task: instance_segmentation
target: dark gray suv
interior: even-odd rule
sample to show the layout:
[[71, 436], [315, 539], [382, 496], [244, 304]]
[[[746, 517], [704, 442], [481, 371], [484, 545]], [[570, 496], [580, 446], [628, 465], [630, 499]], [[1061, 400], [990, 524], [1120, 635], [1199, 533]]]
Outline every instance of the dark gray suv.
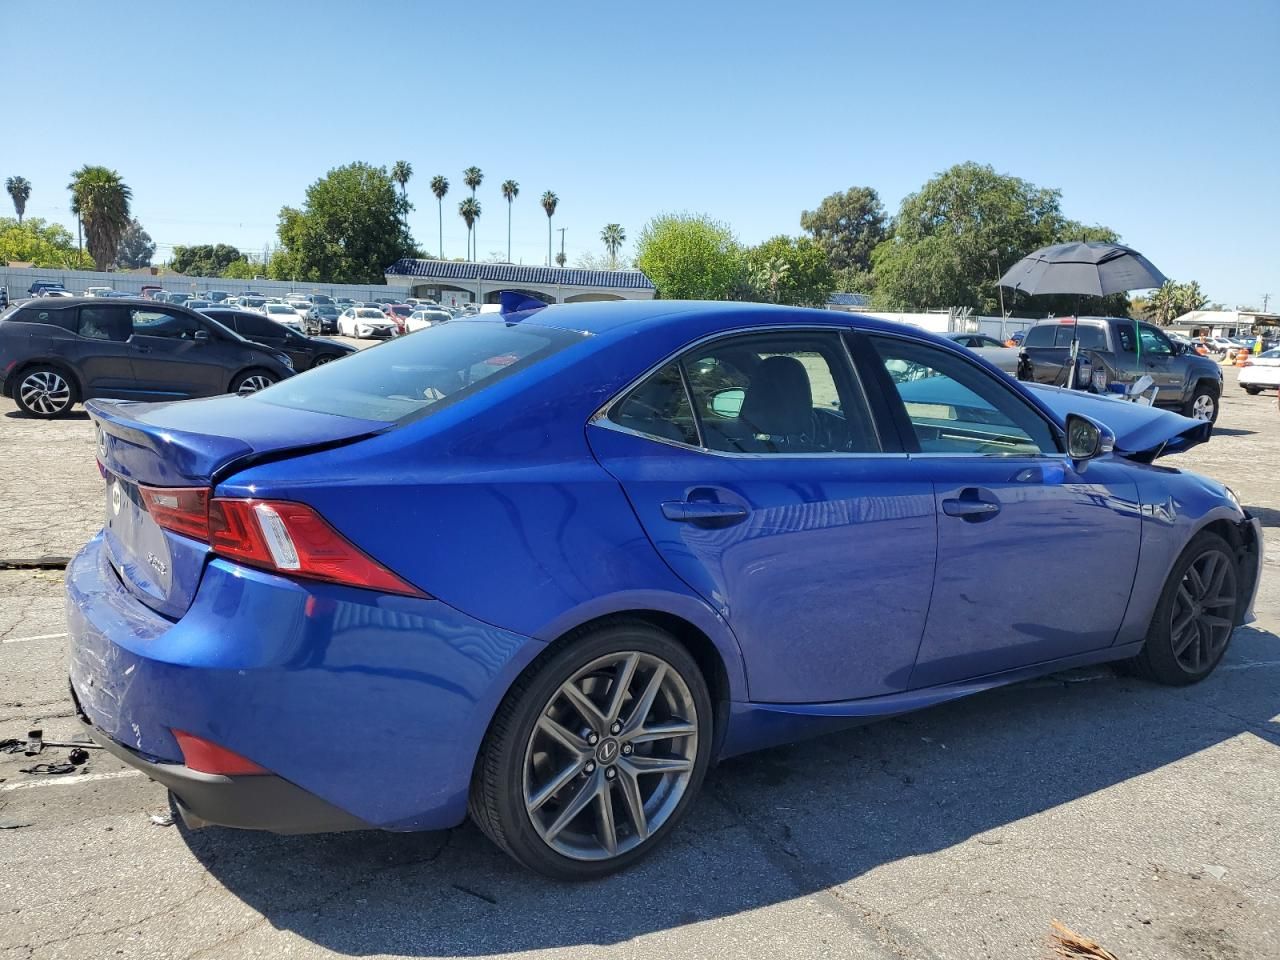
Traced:
[[0, 315], [0, 394], [12, 398], [24, 413], [49, 419], [67, 414], [74, 404], [89, 399], [172, 400], [232, 393], [248, 394], [294, 374], [290, 359], [281, 352], [252, 343], [215, 321], [182, 307], [140, 299], [76, 298], [41, 298], [17, 304]]

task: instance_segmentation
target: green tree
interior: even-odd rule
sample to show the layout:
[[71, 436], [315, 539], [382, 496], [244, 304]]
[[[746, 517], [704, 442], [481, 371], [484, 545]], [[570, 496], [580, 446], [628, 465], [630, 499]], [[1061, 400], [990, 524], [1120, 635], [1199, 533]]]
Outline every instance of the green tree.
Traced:
[[93, 262], [87, 255], [77, 249], [74, 237], [61, 225], [34, 218], [19, 223], [16, 219], [0, 217], [0, 263], [28, 263], [41, 268], [93, 270]]
[[1175, 281], [1167, 280], [1162, 286], [1154, 291], [1146, 300], [1147, 310], [1149, 317], [1158, 324], [1167, 324], [1181, 314], [1181, 300], [1179, 286]]
[[392, 180], [399, 186], [406, 213], [410, 208], [407, 199], [407, 183], [413, 175], [413, 169], [410, 162], [403, 160], [397, 160], [392, 167], [390, 173]]
[[1179, 315], [1189, 312], [1204, 309], [1209, 301], [1195, 280], [1177, 285], [1177, 299], [1179, 310]]
[[473, 249], [473, 233], [475, 224], [480, 214], [480, 202], [473, 197], [466, 197], [459, 205], [458, 210], [468, 229], [468, 258], [472, 259]]
[[104, 271], [114, 262], [120, 240], [131, 221], [130, 212], [131, 191], [117, 172], [103, 166], [86, 165], [74, 173], [68, 187], [73, 197], [73, 208], [83, 223], [89, 251], [97, 270]]
[[703, 215], [682, 213], [660, 215], [650, 220], [641, 231], [636, 247], [636, 264], [655, 285], [659, 297], [666, 299], [695, 299], [718, 300], [728, 299], [741, 285], [744, 270], [741, 249], [729, 227]]
[[21, 176], [13, 176], [6, 179], [6, 189], [12, 200], [17, 216], [18, 225], [22, 224], [26, 206], [31, 194], [31, 186], [28, 180]]
[[547, 265], [550, 266], [552, 262], [552, 219], [558, 206], [559, 200], [558, 196], [553, 192], [549, 190], [542, 195], [540, 202], [548, 219], [548, 250]]
[[265, 272], [264, 265], [254, 263], [244, 258], [241, 258], [233, 261], [221, 272], [220, 276], [228, 279], [251, 280]]
[[463, 173], [465, 185], [471, 189], [472, 197], [475, 197], [476, 190], [482, 183], [484, 176], [479, 167], [472, 166], [465, 169]]
[[508, 229], [507, 262], [511, 263], [511, 214], [513, 201], [519, 195], [519, 185], [517, 181], [508, 178], [501, 186], [501, 191], [508, 204]]
[[430, 187], [438, 202], [438, 215], [439, 245], [438, 254], [440, 258], [444, 258], [443, 246], [442, 217], [442, 203], [449, 190], [449, 181], [443, 175], [436, 175], [431, 180]]
[[601, 239], [608, 253], [610, 269], [617, 269], [617, 255], [626, 239], [625, 229], [619, 224], [611, 223], [602, 228]]
[[157, 246], [136, 218], [131, 220], [120, 241], [115, 264], [122, 269], [136, 269], [150, 266]]
[[211, 277], [220, 277], [231, 263], [244, 258], [243, 254], [236, 247], [226, 244], [204, 245], [175, 245], [169, 264], [170, 269], [178, 273], [190, 276]]
[[559, 267], [564, 268], [567, 263], [567, 257], [563, 250], [555, 254], [555, 261]]
[[357, 162], [331, 170], [307, 189], [303, 208], [284, 207], [280, 210], [278, 232], [280, 247], [267, 267], [272, 278], [298, 281], [371, 284], [385, 282], [385, 269], [399, 259], [414, 256], [415, 246], [404, 223], [407, 201], [397, 193], [395, 184], [385, 168]]
[[825, 252], [829, 264], [838, 274], [843, 289], [865, 292], [870, 282], [871, 257], [875, 247], [885, 239], [888, 233], [888, 219], [877, 192], [871, 187], [851, 187], [847, 191], [834, 193], [823, 199], [815, 210], [801, 212], [801, 226]]
[[745, 252], [745, 264], [753, 298], [778, 303], [805, 306], [823, 306], [835, 287], [835, 273], [829, 265], [829, 255], [821, 244], [807, 237], [797, 239], [779, 235]]

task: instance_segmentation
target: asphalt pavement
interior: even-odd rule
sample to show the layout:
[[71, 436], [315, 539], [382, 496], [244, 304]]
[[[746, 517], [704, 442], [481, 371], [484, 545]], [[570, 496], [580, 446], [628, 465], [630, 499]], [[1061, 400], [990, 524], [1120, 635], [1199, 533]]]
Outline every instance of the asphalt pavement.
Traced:
[[[891, 721], [730, 761], [713, 771], [693, 816], [664, 850], [632, 871], [594, 885], [568, 886], [532, 876], [501, 855], [472, 826], [427, 835], [364, 833], [287, 837], [173, 825], [164, 790], [97, 750], [79, 773], [54, 776], [19, 772], [35, 762], [65, 760], [66, 748], [48, 748], [37, 758], [0, 753], [0, 959], [391, 956], [698, 957], [1039, 958], [1054, 918], [1099, 941], [1119, 957], [1242, 960], [1280, 956], [1280, 477], [1280, 418], [1273, 395], [1251, 398], [1230, 387], [1214, 441], [1166, 463], [1210, 473], [1228, 483], [1265, 524], [1269, 553], [1255, 625], [1239, 630], [1220, 670], [1199, 686], [1173, 691], [1095, 668], [1029, 682]], [[89, 422], [81, 417], [48, 424], [19, 418], [0, 406], [0, 563], [69, 555], [99, 526], [102, 502]], [[80, 735], [66, 692], [61, 576], [57, 569], [0, 569], [0, 740], [41, 727], [47, 740]], [[430, 775], [403, 757], [405, 779]], [[349, 748], [361, 749], [357, 720]]]

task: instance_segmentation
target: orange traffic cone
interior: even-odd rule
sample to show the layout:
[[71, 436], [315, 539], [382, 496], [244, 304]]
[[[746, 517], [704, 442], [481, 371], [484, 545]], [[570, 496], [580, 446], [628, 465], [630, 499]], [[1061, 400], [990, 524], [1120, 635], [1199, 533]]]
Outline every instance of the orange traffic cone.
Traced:
[[1238, 353], [1235, 362], [1235, 366], [1241, 367], [1245, 366], [1251, 355], [1250, 350], [1242, 348]]

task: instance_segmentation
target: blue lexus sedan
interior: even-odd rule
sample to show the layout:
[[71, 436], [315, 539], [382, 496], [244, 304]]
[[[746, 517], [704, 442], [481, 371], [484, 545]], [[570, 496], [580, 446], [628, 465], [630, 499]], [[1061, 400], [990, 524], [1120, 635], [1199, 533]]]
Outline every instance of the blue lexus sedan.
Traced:
[[1165, 685], [1198, 682], [1220, 663], [1236, 626], [1249, 620], [1261, 564], [1261, 529], [1223, 485], [1156, 460], [1207, 439], [1211, 426], [1122, 400], [1020, 384], [953, 343], [911, 328], [846, 314], [747, 304], [660, 301], [531, 306], [441, 324], [246, 395], [165, 404], [91, 401], [107, 522], [67, 569], [70, 678], [78, 709], [101, 745], [167, 787], [187, 822], [286, 832], [447, 829], [468, 817], [525, 866], [560, 879], [595, 878], [641, 859], [677, 829], [715, 760], [1075, 666], [1115, 661]]

